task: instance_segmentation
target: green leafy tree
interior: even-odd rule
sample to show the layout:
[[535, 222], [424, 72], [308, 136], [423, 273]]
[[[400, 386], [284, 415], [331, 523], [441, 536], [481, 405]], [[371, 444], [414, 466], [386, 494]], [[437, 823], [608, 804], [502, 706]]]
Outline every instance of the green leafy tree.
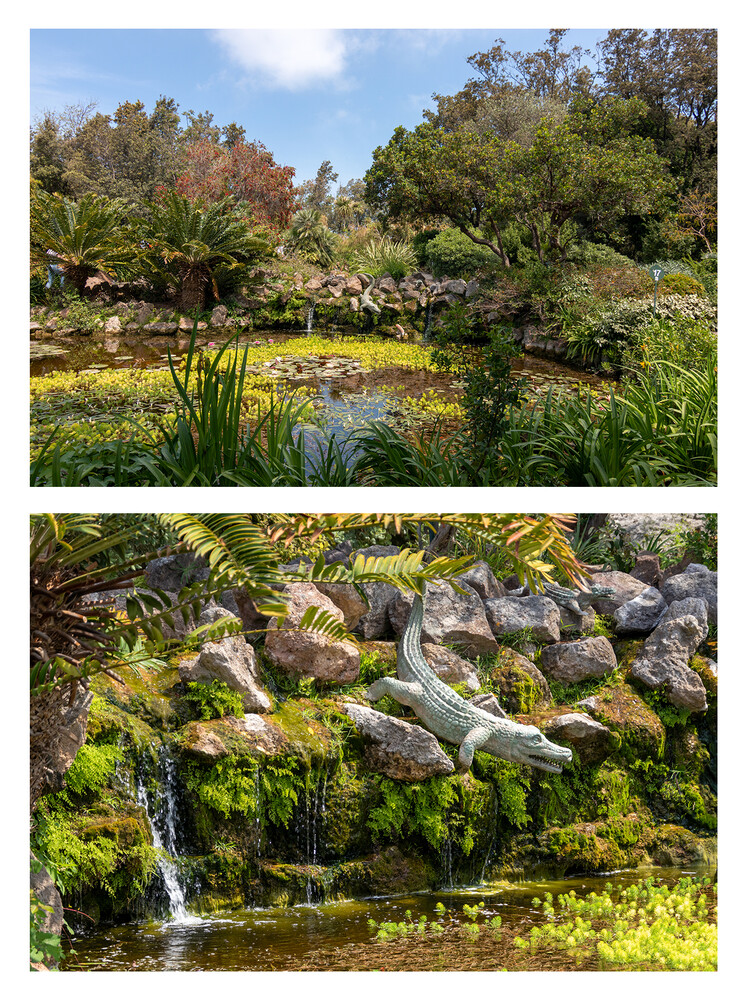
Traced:
[[267, 243], [253, 234], [247, 223], [233, 214], [234, 201], [229, 197], [210, 204], [195, 202], [172, 190], [157, 200], [149, 203], [150, 217], [143, 228], [147, 245], [140, 257], [146, 269], [167, 279], [174, 277], [178, 280], [181, 307], [185, 310], [204, 308], [208, 287], [219, 301], [216, 272], [219, 267], [233, 269], [242, 267], [266, 251]]

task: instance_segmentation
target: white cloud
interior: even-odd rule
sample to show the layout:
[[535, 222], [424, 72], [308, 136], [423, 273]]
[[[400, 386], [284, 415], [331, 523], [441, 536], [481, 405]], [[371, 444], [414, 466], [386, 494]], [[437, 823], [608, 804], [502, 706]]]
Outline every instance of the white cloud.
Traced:
[[264, 84], [285, 89], [296, 90], [318, 83], [340, 81], [344, 77], [352, 39], [344, 32], [336, 29], [274, 29], [238, 30], [223, 29], [212, 32], [213, 38], [227, 51], [228, 55], [250, 75]]

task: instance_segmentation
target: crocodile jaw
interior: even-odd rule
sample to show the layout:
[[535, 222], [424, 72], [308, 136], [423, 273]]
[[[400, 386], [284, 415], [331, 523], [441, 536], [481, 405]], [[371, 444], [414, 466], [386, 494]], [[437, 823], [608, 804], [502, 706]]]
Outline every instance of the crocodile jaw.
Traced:
[[553, 747], [553, 753], [560, 752], [562, 755], [560, 761], [541, 752], [542, 751], [527, 753], [524, 755], [528, 757], [522, 761], [536, 768], [553, 773], [561, 773], [564, 763], [569, 764], [572, 759], [572, 754], [571, 750], [558, 747]]

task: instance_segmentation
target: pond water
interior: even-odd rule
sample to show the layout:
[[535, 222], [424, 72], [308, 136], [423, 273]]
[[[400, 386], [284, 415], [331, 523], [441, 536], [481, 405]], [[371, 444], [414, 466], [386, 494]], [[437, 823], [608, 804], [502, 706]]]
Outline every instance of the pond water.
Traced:
[[[510, 949], [513, 932], [526, 933], [545, 918], [532, 899], [574, 891], [581, 897], [604, 890], [610, 882], [619, 889], [652, 876], [671, 886], [684, 876], [716, 876], [710, 868], [653, 868], [571, 878], [562, 881], [485, 884], [402, 896], [372, 898], [286, 907], [236, 910], [202, 917], [190, 916], [183, 921], [145, 922], [98, 929], [90, 936], [74, 941], [75, 954], [67, 959], [62, 970], [155, 971], [376, 970], [382, 960], [389, 963], [379, 970], [468, 970], [462, 936], [442, 968], [427, 964], [427, 945], [422, 946], [423, 967], [413, 967], [411, 940], [383, 944], [376, 942], [367, 921], [371, 918], [378, 923], [403, 920], [408, 909], [415, 924], [421, 916], [436, 920], [467, 922], [462, 906], [484, 903], [482, 917], [500, 916]], [[552, 970], [573, 970], [574, 958], [558, 953], [552, 957]], [[436, 907], [440, 902], [448, 913], [443, 917]], [[396, 968], [396, 955], [407, 964]]]

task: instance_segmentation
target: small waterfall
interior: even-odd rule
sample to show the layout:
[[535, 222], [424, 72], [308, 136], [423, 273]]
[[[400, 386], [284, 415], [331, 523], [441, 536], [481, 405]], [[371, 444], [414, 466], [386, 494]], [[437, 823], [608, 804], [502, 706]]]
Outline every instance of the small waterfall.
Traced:
[[159, 791], [156, 806], [151, 809], [144, 781], [138, 775], [137, 782], [137, 801], [145, 810], [150, 824], [154, 847], [160, 851], [158, 862], [158, 868], [163, 879], [168, 896], [170, 915], [174, 923], [184, 923], [196, 921], [196, 917], [189, 916], [186, 909], [184, 891], [179, 879], [176, 865], [171, 858], [177, 855], [176, 830], [176, 819], [177, 815], [176, 798], [175, 761], [168, 754], [162, 754], [159, 763]]
[[306, 335], [310, 336], [312, 333], [313, 320], [315, 308], [315, 302], [311, 301], [308, 308], [306, 323]]

